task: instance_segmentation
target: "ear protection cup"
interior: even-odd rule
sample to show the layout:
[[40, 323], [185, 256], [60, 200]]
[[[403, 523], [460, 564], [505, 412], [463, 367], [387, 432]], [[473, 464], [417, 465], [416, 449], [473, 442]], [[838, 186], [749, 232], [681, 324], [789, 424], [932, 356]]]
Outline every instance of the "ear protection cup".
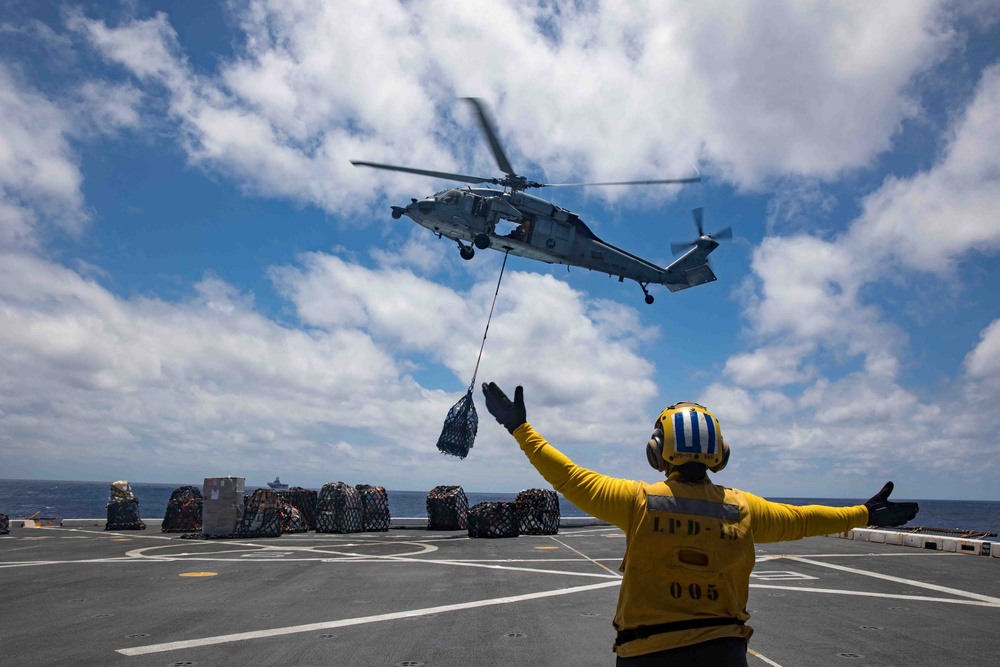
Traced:
[[651, 436], [647, 444], [646, 453], [648, 462], [651, 467], [661, 472], [666, 471], [666, 463], [662, 457], [662, 452], [663, 432], [658, 426]]
[[709, 468], [713, 473], [717, 473], [724, 469], [728, 463], [730, 456], [730, 449], [725, 440], [721, 440], [722, 457], [723, 455], [722, 462], [715, 466]]

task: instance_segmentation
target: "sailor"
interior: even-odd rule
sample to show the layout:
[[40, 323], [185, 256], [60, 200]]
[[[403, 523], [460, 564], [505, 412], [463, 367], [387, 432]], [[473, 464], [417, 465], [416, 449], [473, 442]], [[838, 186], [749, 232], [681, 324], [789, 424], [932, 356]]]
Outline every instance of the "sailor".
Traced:
[[753, 632], [746, 609], [755, 542], [777, 542], [840, 532], [864, 525], [892, 526], [904, 524], [917, 514], [918, 504], [889, 502], [892, 481], [863, 505], [849, 507], [795, 506], [771, 502], [751, 494], [712, 483], [705, 472], [720, 472], [731, 456], [717, 420], [707, 408], [691, 402], [676, 403], [660, 413], [646, 448], [648, 463], [667, 477], [655, 484], [609, 477], [578, 466], [552, 446], [527, 423], [522, 388], [516, 387], [513, 403], [495, 383], [482, 384], [487, 410], [513, 435], [532, 464], [551, 485], [581, 510], [621, 528], [626, 534], [626, 549], [620, 569], [623, 575], [615, 618], [617, 665], [691, 665], [746, 666], [747, 643]]

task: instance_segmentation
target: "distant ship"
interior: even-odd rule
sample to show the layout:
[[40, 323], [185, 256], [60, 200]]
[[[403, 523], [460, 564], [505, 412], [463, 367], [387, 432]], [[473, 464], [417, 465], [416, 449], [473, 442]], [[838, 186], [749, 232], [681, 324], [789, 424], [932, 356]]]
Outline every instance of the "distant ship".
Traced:
[[289, 485], [281, 482], [279, 477], [276, 476], [275, 480], [273, 482], [269, 482], [268, 485], [271, 489], [278, 490], [284, 490], [289, 488]]

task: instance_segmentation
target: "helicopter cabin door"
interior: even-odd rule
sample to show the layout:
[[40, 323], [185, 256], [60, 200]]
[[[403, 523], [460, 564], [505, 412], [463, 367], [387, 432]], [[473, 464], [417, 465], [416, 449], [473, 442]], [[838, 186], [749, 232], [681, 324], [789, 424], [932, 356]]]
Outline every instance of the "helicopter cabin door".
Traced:
[[575, 233], [575, 228], [571, 223], [558, 221], [548, 217], [540, 217], [534, 223], [531, 235], [531, 245], [548, 252], [564, 257], [570, 254]]

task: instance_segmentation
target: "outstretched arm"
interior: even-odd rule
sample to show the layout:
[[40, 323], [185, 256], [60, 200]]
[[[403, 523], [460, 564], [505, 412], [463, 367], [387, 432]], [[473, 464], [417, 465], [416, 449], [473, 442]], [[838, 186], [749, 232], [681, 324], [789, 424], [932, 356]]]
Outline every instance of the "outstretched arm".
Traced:
[[913, 519], [920, 509], [916, 502], [893, 502], [888, 499], [895, 485], [890, 481], [874, 496], [863, 505], [839, 508], [815, 505], [796, 506], [770, 502], [748, 493], [744, 493], [750, 506], [755, 542], [770, 542], [800, 539], [804, 537], [842, 532], [863, 525], [888, 526], [900, 526]]
[[516, 388], [513, 401], [494, 383], [484, 383], [482, 387], [487, 409], [516, 439], [532, 464], [553, 487], [579, 508], [595, 517], [627, 531], [631, 505], [640, 486], [639, 482], [609, 477], [575, 465], [571, 460], [549, 444], [527, 423], [522, 386]]
[[513, 435], [532, 464], [553, 488], [582, 510], [627, 532], [631, 506], [639, 487], [639, 482], [609, 477], [576, 465], [567, 457], [545, 441], [527, 422], [515, 429]]
[[760, 543], [796, 540], [811, 536], [826, 535], [844, 531], [868, 524], [868, 511], [864, 505], [849, 507], [830, 507], [818, 505], [798, 506], [772, 502], [743, 491], [750, 509], [754, 541]]

